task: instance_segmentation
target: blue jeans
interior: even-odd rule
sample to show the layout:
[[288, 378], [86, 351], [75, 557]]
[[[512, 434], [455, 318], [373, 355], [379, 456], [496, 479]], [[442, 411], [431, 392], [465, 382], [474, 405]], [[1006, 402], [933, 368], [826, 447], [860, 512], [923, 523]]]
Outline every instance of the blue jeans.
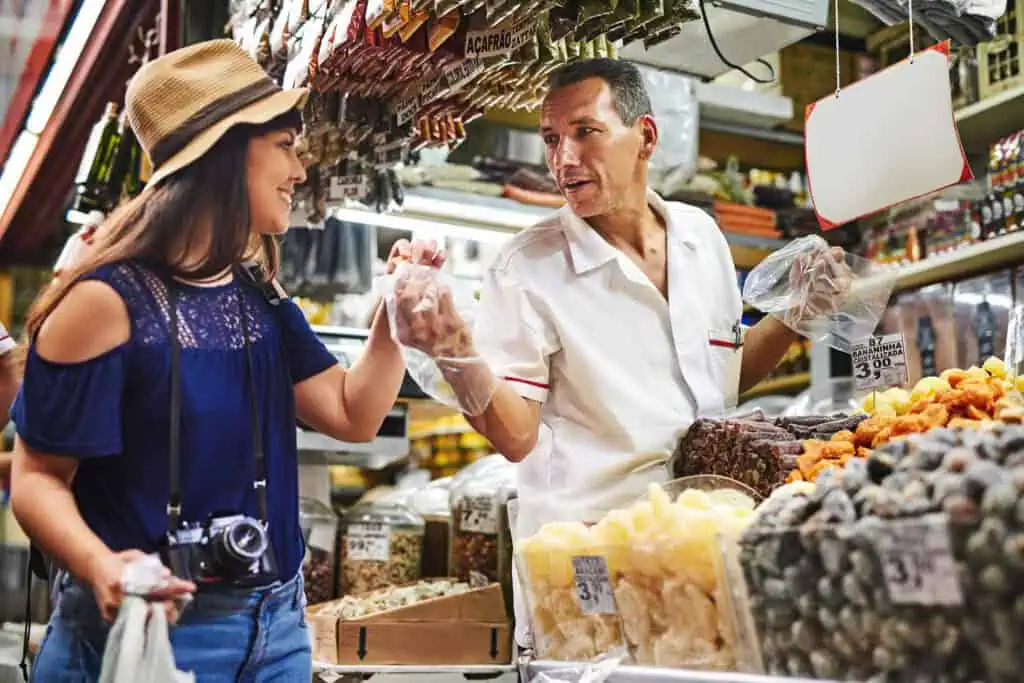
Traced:
[[[169, 634], [178, 670], [194, 672], [197, 683], [310, 683], [312, 678], [310, 635], [304, 618], [305, 598], [302, 579], [301, 573], [286, 583], [251, 591], [205, 591], [196, 595]], [[102, 620], [91, 590], [76, 582], [71, 582], [62, 592], [32, 670], [32, 683], [88, 683], [98, 680], [107, 636], [111, 626]]]

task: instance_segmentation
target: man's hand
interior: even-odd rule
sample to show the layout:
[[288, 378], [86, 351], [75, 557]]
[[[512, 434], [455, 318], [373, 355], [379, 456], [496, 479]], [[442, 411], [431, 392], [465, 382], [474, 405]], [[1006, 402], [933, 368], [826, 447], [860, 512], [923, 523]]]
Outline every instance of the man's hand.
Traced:
[[436, 267], [411, 264], [398, 264], [394, 289], [394, 309], [397, 340], [405, 346], [417, 349], [433, 359], [453, 359], [470, 358], [476, 355], [468, 327], [458, 312], [451, 289], [438, 278]]
[[400, 263], [409, 263], [429, 266], [440, 269], [447, 258], [444, 250], [439, 248], [436, 240], [416, 240], [412, 241], [401, 239], [395, 242], [391, 248], [387, 262], [387, 274], [393, 274]]
[[798, 255], [790, 271], [789, 280], [790, 292], [789, 296], [790, 306], [785, 313], [785, 323], [791, 327], [798, 330], [810, 320], [836, 313], [851, 290], [854, 275], [852, 270], [845, 260], [845, 252], [839, 247], [830, 248], [826, 247]]

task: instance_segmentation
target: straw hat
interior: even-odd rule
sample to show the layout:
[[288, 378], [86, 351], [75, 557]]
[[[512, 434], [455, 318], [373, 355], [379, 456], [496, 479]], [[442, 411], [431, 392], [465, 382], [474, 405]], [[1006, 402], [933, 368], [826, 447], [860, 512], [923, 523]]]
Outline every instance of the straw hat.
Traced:
[[231, 40], [212, 40], [176, 50], [142, 66], [129, 83], [126, 95], [126, 110], [132, 128], [153, 164], [154, 171], [149, 183], [153, 184], [190, 164], [202, 156], [235, 124], [263, 124], [302, 105], [307, 97], [307, 89], [282, 90], [244, 50]]

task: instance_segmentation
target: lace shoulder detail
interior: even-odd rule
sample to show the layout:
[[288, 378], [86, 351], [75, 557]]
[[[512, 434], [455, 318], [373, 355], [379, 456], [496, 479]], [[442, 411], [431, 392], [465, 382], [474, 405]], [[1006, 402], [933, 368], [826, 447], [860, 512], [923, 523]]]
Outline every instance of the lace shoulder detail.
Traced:
[[[273, 324], [265, 305], [252, 290], [236, 280], [228, 284], [206, 287], [174, 282], [179, 322], [179, 338], [183, 349], [234, 350], [245, 348], [241, 312], [245, 311], [251, 343], [256, 343], [266, 336], [268, 326]], [[137, 343], [148, 346], [169, 344], [170, 322], [170, 299], [167, 281], [152, 270], [134, 262], [123, 262], [102, 266], [85, 277], [100, 280], [111, 286], [123, 298], [131, 320], [133, 340]]]

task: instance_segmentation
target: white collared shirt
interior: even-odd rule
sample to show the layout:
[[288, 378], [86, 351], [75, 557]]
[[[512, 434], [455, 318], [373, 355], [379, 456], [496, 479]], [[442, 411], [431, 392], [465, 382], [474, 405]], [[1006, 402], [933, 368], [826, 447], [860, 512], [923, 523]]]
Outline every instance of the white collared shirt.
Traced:
[[667, 478], [663, 463], [684, 431], [698, 415], [720, 414], [738, 393], [741, 351], [735, 346], [742, 305], [730, 249], [713, 219], [700, 208], [665, 201], [649, 190], [648, 204], [664, 218], [667, 228], [668, 301], [633, 261], [608, 243], [566, 207], [508, 241], [486, 273], [474, 334], [481, 354], [522, 396], [543, 403], [538, 445], [517, 468], [520, 506], [516, 537], [524, 537], [549, 521], [595, 521], [610, 509], [627, 506], [644, 494], [647, 484]]

